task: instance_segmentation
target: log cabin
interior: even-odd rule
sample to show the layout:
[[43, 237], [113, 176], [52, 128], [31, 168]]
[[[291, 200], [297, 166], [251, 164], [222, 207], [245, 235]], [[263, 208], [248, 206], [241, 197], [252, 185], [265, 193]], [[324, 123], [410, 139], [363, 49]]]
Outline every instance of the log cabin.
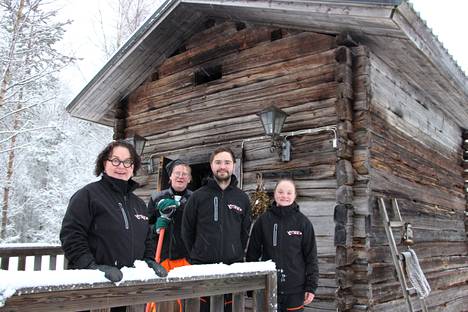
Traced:
[[[167, 0], [143, 24], [72, 101], [66, 109], [75, 117], [113, 127], [115, 140], [139, 135], [147, 140], [141, 157], [147, 164], [135, 178], [142, 184], [137, 194], [146, 199], [152, 190], [167, 187], [167, 177], [162, 166], [170, 159], [180, 158], [189, 161], [193, 171], [192, 189], [196, 189], [209, 171], [208, 156], [219, 145], [231, 145], [238, 157], [236, 174], [244, 191], [250, 194], [257, 190], [259, 177], [263, 179], [266, 191], [271, 193], [275, 181], [283, 175], [296, 179], [301, 210], [314, 224], [318, 247], [320, 279], [316, 298], [305, 311], [408, 311], [403, 292], [397, 279], [377, 198], [398, 199], [402, 220], [411, 223], [414, 233], [414, 248], [432, 291], [425, 301], [430, 311], [466, 311], [468, 296], [467, 192], [468, 186], [468, 78], [406, 0], [322, 0], [294, 1], [272, 0]], [[273, 105], [288, 113], [280, 139], [290, 145], [288, 160], [282, 157], [282, 142], [265, 136], [258, 113]], [[396, 230], [395, 235], [399, 249], [405, 248], [398, 240], [401, 235]]]

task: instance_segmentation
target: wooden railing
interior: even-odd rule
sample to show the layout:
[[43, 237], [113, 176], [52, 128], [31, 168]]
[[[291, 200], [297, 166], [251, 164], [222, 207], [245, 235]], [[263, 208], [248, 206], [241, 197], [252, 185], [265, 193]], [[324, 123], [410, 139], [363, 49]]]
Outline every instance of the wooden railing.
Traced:
[[[112, 283], [77, 284], [58, 286], [23, 287], [16, 290], [15, 294], [10, 297], [0, 300], [0, 312], [7, 311], [69, 311], [92, 310], [106, 311], [112, 306], [128, 306], [127, 311], [142, 311], [146, 302], [157, 302], [172, 301], [176, 299], [183, 299], [187, 311], [199, 312], [199, 297], [210, 296], [211, 304], [211, 311], [223, 311], [223, 295], [233, 293], [233, 312], [244, 311], [276, 311], [276, 269], [263, 271], [253, 271], [245, 270], [241, 273], [211, 274], [200, 276], [158, 278], [145, 281], [125, 281], [117, 286]], [[33, 255], [41, 258], [40, 252], [41, 248], [32, 248], [29, 253], [27, 248], [0, 248], [0, 254], [3, 265], [5, 259], [11, 257], [25, 257]], [[250, 309], [246, 308], [245, 292], [253, 290], [253, 298], [260, 298], [252, 302]], [[56, 256], [61, 253], [56, 248], [44, 249], [46, 255]], [[54, 278], [54, 274], [61, 274], [61, 272], [49, 271], [46, 278]], [[23, 269], [25, 260], [21, 260], [21, 265]]]
[[[12, 270], [25, 271], [26, 267], [26, 261], [27, 257], [34, 257], [33, 271], [41, 271], [42, 263], [43, 256], [49, 256], [49, 262], [47, 266], [49, 270], [57, 270], [57, 256], [63, 255], [63, 251], [60, 245], [27, 245], [21, 246], [21, 244], [9, 245], [0, 245], [0, 250], [1, 270]], [[12, 268], [9, 263], [11, 258], [15, 258], [18, 257], [17, 266], [18, 267]], [[66, 258], [59, 265], [66, 270], [67, 264]]]

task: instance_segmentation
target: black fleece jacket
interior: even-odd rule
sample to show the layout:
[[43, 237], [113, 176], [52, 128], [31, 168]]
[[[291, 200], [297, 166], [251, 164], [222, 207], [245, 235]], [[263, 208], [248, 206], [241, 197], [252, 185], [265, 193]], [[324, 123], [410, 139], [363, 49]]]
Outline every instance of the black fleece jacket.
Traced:
[[232, 175], [230, 185], [223, 191], [218, 184], [213, 178], [209, 178], [206, 184], [192, 194], [187, 203], [184, 210], [182, 228], [182, 237], [189, 253], [189, 261], [193, 264], [201, 264], [220, 263], [231, 264], [235, 262], [242, 262], [247, 241], [251, 222], [250, 215], [250, 202], [248, 196], [236, 186], [237, 182], [236, 176]]
[[312, 224], [308, 218], [299, 211], [299, 207], [295, 202], [291, 206], [283, 207], [278, 207], [274, 201], [272, 205], [264, 214], [262, 214], [254, 224], [246, 257], [247, 261], [272, 260], [276, 263], [277, 272], [278, 290], [278, 294], [292, 294], [305, 291], [315, 293], [317, 288], [319, 275], [318, 266], [317, 251], [314, 230]]
[[139, 185], [132, 180], [126, 181], [113, 178], [103, 173], [101, 180], [87, 185], [74, 194], [71, 199], [62, 223], [60, 237], [65, 256], [69, 262], [69, 268], [81, 269], [86, 268], [92, 263], [110, 265], [120, 268], [124, 266], [133, 266], [134, 261], [152, 257], [150, 230], [148, 220], [145, 203], [132, 192]]
[[[169, 188], [162, 191], [153, 193], [148, 203], [149, 223], [151, 225], [155, 224], [158, 217], [160, 217], [160, 213], [157, 207], [160, 200], [168, 198], [173, 199], [175, 195], [181, 196], [180, 205], [171, 217], [171, 221], [166, 229], [162, 246], [161, 255], [161, 261], [168, 259], [174, 260], [179, 259], [188, 258], [188, 253], [186, 249], [181, 236], [182, 222], [182, 218], [185, 205], [193, 192], [187, 189], [183, 192], [177, 192], [171, 188]], [[158, 241], [159, 235], [153, 233], [154, 247]]]

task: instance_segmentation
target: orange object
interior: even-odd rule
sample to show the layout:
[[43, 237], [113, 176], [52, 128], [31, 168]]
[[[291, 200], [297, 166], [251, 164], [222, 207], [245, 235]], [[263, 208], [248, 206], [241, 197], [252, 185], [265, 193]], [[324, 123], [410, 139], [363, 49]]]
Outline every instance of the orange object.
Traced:
[[158, 263], [160, 263], [161, 258], [161, 254], [164, 237], [165, 232], [165, 228], [161, 228], [159, 234], [158, 243], [157, 245], [155, 257], [155, 261]]

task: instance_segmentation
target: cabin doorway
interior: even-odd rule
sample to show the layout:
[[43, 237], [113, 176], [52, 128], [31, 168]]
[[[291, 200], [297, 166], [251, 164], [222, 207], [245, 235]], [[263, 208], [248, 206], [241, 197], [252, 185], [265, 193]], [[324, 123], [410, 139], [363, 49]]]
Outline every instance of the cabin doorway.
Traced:
[[[194, 191], [201, 187], [204, 183], [207, 178], [211, 176], [211, 170], [210, 165], [207, 161], [202, 163], [198, 163], [192, 164], [190, 163], [192, 179], [187, 188]], [[158, 182], [158, 191], [163, 190], [169, 188], [169, 176], [166, 170], [167, 164], [173, 159], [165, 157], [161, 157], [157, 180]]]

